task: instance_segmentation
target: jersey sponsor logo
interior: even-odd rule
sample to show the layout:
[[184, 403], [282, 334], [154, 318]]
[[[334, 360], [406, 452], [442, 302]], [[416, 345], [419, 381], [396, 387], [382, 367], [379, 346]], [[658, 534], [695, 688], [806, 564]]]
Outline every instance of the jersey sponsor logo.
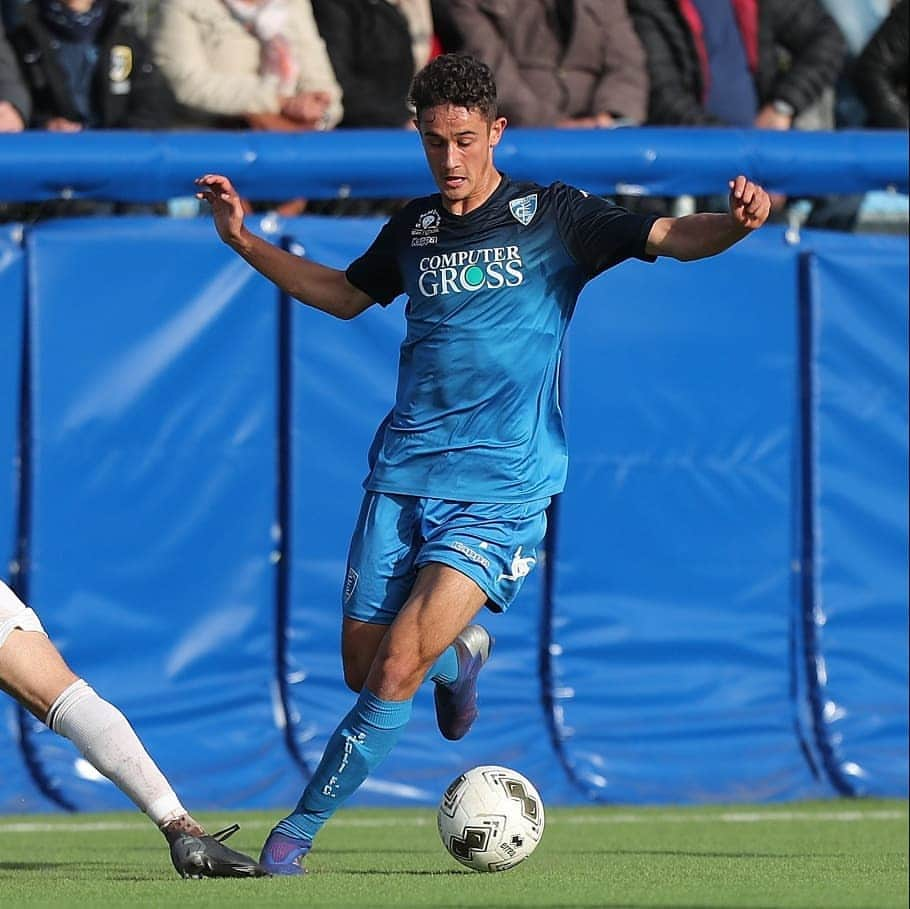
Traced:
[[513, 556], [510, 569], [511, 573], [501, 573], [498, 580], [516, 581], [528, 575], [536, 563], [536, 558], [530, 556], [522, 557], [522, 546], [519, 546]]
[[531, 221], [536, 213], [538, 206], [538, 197], [536, 193], [531, 195], [509, 201], [509, 209], [514, 218], [520, 222], [523, 226], [527, 226]]
[[489, 560], [459, 540], [455, 540], [452, 544], [452, 548], [466, 556], [469, 560], [478, 564], [485, 568], [489, 568], [490, 564]]
[[494, 247], [447, 252], [420, 258], [418, 285], [424, 297], [442, 296], [451, 293], [476, 291], [483, 289], [497, 289], [520, 286], [524, 280], [522, 260], [519, 246]]
[[435, 245], [438, 241], [438, 232], [441, 221], [440, 213], [435, 209], [431, 209], [421, 214], [418, 218], [414, 228], [411, 231], [412, 236], [411, 247], [417, 247], [431, 245]]

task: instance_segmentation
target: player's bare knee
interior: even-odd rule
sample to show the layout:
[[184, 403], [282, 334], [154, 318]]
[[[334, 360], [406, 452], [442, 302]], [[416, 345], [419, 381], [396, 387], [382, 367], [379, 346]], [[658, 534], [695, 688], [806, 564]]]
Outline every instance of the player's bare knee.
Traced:
[[412, 696], [419, 687], [429, 668], [428, 664], [410, 655], [385, 654], [375, 661], [368, 676], [369, 686], [371, 690], [390, 700], [403, 700]]

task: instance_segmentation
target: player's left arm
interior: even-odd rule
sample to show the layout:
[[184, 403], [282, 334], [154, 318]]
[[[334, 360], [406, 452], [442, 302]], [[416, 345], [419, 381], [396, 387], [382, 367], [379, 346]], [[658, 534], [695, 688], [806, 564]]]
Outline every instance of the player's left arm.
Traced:
[[768, 193], [759, 185], [740, 175], [729, 183], [729, 211], [725, 213], [698, 213], [677, 218], [667, 217], [656, 219], [649, 232], [646, 249], [648, 256], [668, 256], [684, 262], [712, 256], [724, 251], [764, 224], [768, 217], [771, 205]]

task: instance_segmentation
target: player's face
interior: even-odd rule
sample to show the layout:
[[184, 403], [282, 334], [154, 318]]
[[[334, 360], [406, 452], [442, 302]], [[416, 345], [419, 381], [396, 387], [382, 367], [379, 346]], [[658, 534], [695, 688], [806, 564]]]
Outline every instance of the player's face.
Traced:
[[483, 203], [495, 189], [499, 181], [499, 175], [493, 164], [493, 150], [500, 140], [506, 121], [503, 117], [490, 122], [477, 110], [446, 104], [422, 110], [418, 125], [429, 167], [442, 196], [446, 208], [457, 214], [465, 214]]

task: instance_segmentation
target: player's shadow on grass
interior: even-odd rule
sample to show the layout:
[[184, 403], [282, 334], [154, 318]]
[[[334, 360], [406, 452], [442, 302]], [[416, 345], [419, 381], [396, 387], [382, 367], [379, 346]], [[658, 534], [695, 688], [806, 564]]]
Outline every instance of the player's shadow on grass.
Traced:
[[[426, 848], [422, 849], [408, 848], [395, 849], [387, 848], [370, 849], [372, 853], [385, 855], [406, 854], [408, 855], [438, 853], [439, 848]], [[319, 856], [325, 856], [356, 855], [362, 858], [363, 854], [363, 850], [353, 849], [343, 849], [327, 848], [320, 851]]]
[[85, 864], [81, 862], [65, 863], [43, 862], [0, 862], [0, 873], [7, 871], [17, 872], [26, 871], [45, 871], [62, 870], [78, 866], [83, 868]]
[[429, 870], [420, 870], [401, 868], [369, 869], [353, 868], [338, 868], [334, 867], [330, 869], [322, 869], [318, 872], [320, 875], [331, 874], [378, 876], [398, 875], [415, 876], [429, 876], [476, 875], [477, 872], [467, 869]]
[[642, 849], [634, 850], [612, 849], [587, 851], [572, 850], [571, 855], [579, 855], [586, 854], [603, 856], [612, 855], [647, 856], [662, 856], [696, 858], [765, 859], [821, 858], [841, 858], [849, 853], [785, 853], [733, 852], [711, 852], [687, 850], [656, 850]]

